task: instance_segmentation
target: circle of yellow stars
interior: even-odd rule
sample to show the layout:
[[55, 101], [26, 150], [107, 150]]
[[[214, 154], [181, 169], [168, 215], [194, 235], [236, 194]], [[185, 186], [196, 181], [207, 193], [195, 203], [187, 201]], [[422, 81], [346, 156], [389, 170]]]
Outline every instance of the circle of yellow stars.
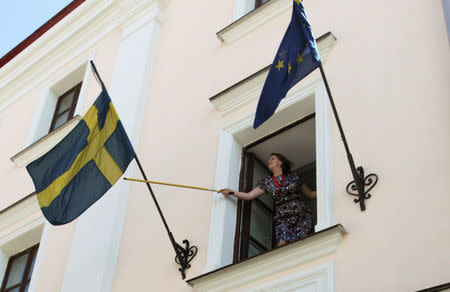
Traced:
[[[287, 67], [284, 65], [285, 59], [280, 59], [277, 61], [277, 65], [274, 67], [279, 71], [283, 68]], [[295, 60], [298, 66], [302, 61], [303, 63], [303, 53], [297, 53], [297, 59]], [[287, 65], [288, 74], [290, 74], [292, 68], [290, 60]]]

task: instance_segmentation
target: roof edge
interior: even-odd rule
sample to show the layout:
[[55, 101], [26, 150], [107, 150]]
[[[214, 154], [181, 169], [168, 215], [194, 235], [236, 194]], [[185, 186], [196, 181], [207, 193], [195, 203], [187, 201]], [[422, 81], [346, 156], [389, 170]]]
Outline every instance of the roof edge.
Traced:
[[0, 58], [0, 68], [1, 68], [13, 59], [28, 47], [59, 22], [83, 3], [87, 0], [74, 0], [65, 7], [49, 20], [41, 26], [25, 39], [6, 54]]

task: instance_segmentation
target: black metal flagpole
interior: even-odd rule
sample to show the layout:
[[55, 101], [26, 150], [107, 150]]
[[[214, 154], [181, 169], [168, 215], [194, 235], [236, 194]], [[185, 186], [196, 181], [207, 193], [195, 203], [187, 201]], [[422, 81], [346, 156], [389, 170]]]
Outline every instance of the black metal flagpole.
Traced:
[[[181, 266], [179, 270], [182, 276], [182, 280], [186, 278], [185, 269], [190, 268], [190, 262], [195, 256], [198, 250], [196, 246], [191, 246], [187, 239], [183, 240], [183, 244], [185, 244], [185, 247], [183, 247], [175, 241], [174, 237], [170, 230], [154, 194], [150, 184], [146, 182], [146, 184], [162, 220], [165, 228], [167, 232], [172, 245], [174, 249], [176, 254], [175, 258], [175, 262]], [[91, 59], [90, 64], [95, 76], [98, 82], [104, 87], [104, 84], [92, 60]], [[142, 175], [145, 180], [148, 180], [141, 164], [136, 154], [135, 159]]]
[[[195, 256], [198, 250], [196, 246], [191, 246], [187, 239], [183, 240], [183, 244], [185, 244], [185, 247], [183, 247], [176, 242], [173, 235], [170, 230], [166, 221], [151, 187], [150, 183], [146, 183], [148, 189], [150, 193], [167, 232], [176, 254], [175, 260], [177, 264], [182, 265], [179, 269], [182, 275], [182, 279], [186, 279], [185, 269], [190, 268], [190, 262]], [[143, 177], [146, 180], [148, 180], [146, 175], [140, 162], [136, 154], [135, 159]]]
[[[331, 93], [324, 70], [321, 62], [319, 65], [320, 70], [327, 92], [329, 99], [344, 145], [347, 155], [353, 177], [354, 180], [347, 185], [346, 189], [348, 194], [359, 197], [353, 201], [360, 204], [361, 211], [365, 211], [365, 205], [364, 200], [371, 197], [371, 196], [368, 192], [374, 187], [378, 180], [378, 176], [375, 174], [370, 174], [365, 177], [364, 174], [364, 170], [362, 166], [356, 167], [345, 136]], [[365, 190], [366, 186], [369, 187]]]

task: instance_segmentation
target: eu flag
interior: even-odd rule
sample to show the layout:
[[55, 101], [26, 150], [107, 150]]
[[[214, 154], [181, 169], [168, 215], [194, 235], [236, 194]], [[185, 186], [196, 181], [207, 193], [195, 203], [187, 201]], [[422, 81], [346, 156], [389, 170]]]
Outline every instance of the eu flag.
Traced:
[[41, 157], [27, 165], [27, 169], [34, 183], [40, 208], [48, 221], [55, 226], [67, 223], [75, 219], [105, 194], [124, 172], [135, 155], [133, 148], [114, 108], [104, 85], [102, 83], [102, 92], [83, 118], [71, 132], [52, 149]]
[[256, 129], [274, 113], [280, 102], [286, 95], [289, 89], [306, 76], [317, 68], [321, 62], [314, 38], [301, 0], [294, 0], [291, 21], [283, 38], [264, 85], [258, 104], [253, 127]]

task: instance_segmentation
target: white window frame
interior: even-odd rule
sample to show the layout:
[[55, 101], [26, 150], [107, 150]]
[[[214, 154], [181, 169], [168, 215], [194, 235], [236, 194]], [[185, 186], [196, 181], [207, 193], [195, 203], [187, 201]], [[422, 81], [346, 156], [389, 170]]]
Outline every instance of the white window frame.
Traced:
[[59, 97], [80, 82], [83, 82], [78, 98], [77, 104], [75, 109], [74, 116], [81, 114], [84, 101], [86, 94], [86, 85], [93, 74], [89, 74], [90, 66], [88, 62], [93, 57], [94, 53], [92, 53], [90, 58], [84, 59], [67, 70], [56, 79], [52, 81], [43, 89], [36, 108], [28, 136], [26, 142], [25, 147], [27, 147], [48, 134], [56, 106]]
[[292, 8], [292, 0], [271, 0], [263, 5], [255, 9], [255, 5], [254, 1], [248, 0], [235, 0], [234, 4], [233, 21], [232, 23], [217, 33], [218, 37], [226, 43], [230, 44], [265, 24], [275, 17], [287, 11]]
[[[281, 103], [274, 117], [276, 119], [277, 114], [286, 109], [300, 106], [306, 109], [302, 116], [293, 117], [288, 121], [284, 120], [284, 126], [315, 111], [316, 125], [316, 163], [317, 185], [317, 224], [314, 230], [319, 231], [332, 226], [333, 179], [332, 150], [330, 140], [331, 135], [329, 103], [325, 87], [320, 79], [302, 87], [291, 90], [288, 95]], [[207, 262], [204, 273], [232, 263], [235, 231], [237, 200], [233, 198], [227, 198], [219, 194], [214, 194]], [[243, 146], [253, 141], [238, 142], [235, 138], [253, 126], [254, 113], [239, 121], [224, 128], [220, 133], [215, 182], [215, 188], [219, 189], [225, 187], [238, 189], [242, 150]], [[258, 137], [252, 137], [254, 141], [268, 134], [265, 133]]]

